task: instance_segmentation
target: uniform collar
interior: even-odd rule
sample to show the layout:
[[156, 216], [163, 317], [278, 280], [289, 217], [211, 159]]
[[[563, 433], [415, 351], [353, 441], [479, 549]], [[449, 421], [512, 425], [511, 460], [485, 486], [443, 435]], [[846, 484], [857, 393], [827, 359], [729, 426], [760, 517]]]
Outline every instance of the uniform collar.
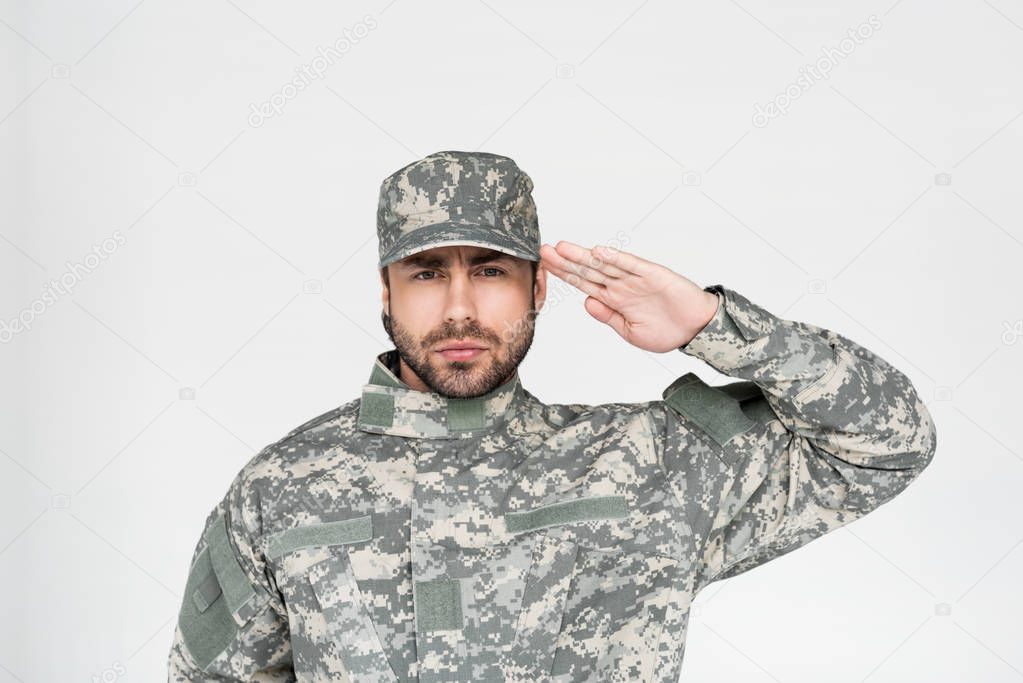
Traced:
[[523, 390], [517, 369], [507, 381], [487, 394], [474, 398], [448, 398], [436, 393], [413, 389], [398, 377], [398, 354], [395, 348], [376, 356], [368, 383], [363, 386], [358, 419], [358, 429], [368, 432], [418, 438], [456, 438], [475, 435], [498, 427], [510, 417], [523, 397]]

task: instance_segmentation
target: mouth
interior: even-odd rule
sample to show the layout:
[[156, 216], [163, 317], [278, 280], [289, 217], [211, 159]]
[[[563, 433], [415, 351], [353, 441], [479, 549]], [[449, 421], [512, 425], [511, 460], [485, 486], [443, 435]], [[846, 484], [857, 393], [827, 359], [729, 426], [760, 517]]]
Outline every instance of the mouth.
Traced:
[[454, 342], [446, 343], [437, 350], [445, 359], [454, 361], [469, 360], [473, 359], [486, 352], [489, 349], [475, 342], [467, 341], [465, 342]]

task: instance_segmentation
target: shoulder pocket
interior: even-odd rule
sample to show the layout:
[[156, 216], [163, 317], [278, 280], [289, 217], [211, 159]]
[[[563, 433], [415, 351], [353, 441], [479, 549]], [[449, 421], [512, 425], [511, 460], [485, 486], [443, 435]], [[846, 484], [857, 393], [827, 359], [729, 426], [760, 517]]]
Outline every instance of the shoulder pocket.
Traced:
[[739, 400], [720, 388], [708, 385], [694, 373], [690, 372], [677, 379], [662, 392], [662, 397], [667, 404], [695, 424], [720, 446], [724, 446], [735, 436], [743, 433], [756, 423], [741, 408]]
[[203, 547], [190, 568], [178, 622], [186, 646], [199, 667], [205, 671], [212, 661], [231, 644], [239, 628], [255, 615], [261, 605], [257, 599], [259, 595], [240, 566], [227, 534], [226, 520], [222, 512], [203, 534]]
[[754, 382], [746, 380], [722, 385], [715, 388], [738, 400], [741, 409], [744, 413], [756, 422], [763, 424], [779, 418], [765, 397], [763, 390]]

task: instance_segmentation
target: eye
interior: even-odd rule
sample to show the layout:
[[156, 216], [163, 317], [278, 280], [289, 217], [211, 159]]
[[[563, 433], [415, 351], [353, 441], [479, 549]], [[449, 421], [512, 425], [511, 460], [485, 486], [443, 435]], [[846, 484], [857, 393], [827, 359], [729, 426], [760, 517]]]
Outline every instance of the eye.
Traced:
[[[428, 271], [421, 271], [417, 273], [412, 276], [412, 279], [421, 279], [418, 275], [429, 274], [435, 274], [435, 271], [430, 271], [426, 270]], [[425, 278], [428, 279], [434, 279], [432, 278]]]
[[503, 275], [505, 273], [500, 268], [494, 267], [485, 267], [481, 270], [484, 271], [496, 271], [497, 276]]

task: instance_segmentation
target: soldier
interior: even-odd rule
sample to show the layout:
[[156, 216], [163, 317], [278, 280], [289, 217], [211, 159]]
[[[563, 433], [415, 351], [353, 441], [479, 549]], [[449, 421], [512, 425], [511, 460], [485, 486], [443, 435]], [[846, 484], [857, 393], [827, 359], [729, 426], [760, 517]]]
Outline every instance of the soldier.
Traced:
[[[169, 659], [169, 681], [677, 681], [683, 657], [690, 603], [702, 588], [778, 557], [868, 513], [903, 491], [932, 460], [937, 438], [931, 417], [908, 378], [879, 356], [839, 334], [807, 323], [784, 320], [722, 284], [702, 288], [664, 266], [626, 252], [563, 242], [541, 247], [531, 179], [509, 157], [445, 150], [410, 164], [382, 181], [377, 218], [384, 325], [395, 348], [377, 355], [361, 396], [299, 426], [251, 458], [209, 515], [191, 563]], [[532, 341], [535, 317], [545, 300], [547, 271], [584, 291], [586, 310], [635, 346], [653, 352], [683, 351], [739, 381], [714, 387], [688, 372], [664, 388], [660, 399], [639, 403], [545, 404], [523, 387], [517, 370]]]

